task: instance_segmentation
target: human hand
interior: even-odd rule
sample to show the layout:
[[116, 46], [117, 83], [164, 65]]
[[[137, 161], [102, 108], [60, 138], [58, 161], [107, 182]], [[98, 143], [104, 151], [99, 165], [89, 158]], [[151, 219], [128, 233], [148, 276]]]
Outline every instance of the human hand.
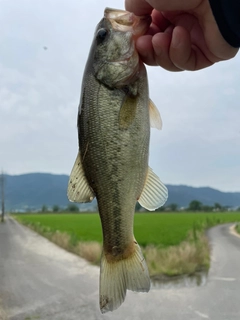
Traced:
[[152, 23], [147, 34], [137, 39], [136, 46], [143, 62], [149, 65], [158, 65], [170, 71], [197, 70], [207, 67], [219, 61], [230, 59], [236, 55], [238, 48], [235, 48], [228, 44], [219, 31], [218, 26], [214, 17], [208, 0], [125, 0], [126, 11], [127, 10], [137, 15], [151, 15], [152, 19]]

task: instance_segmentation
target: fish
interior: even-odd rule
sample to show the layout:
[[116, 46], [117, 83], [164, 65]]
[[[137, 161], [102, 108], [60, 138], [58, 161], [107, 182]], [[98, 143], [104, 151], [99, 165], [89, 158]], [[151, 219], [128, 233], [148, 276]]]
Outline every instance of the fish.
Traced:
[[150, 279], [147, 265], [133, 232], [133, 227], [135, 208], [137, 201], [145, 208], [151, 211], [161, 206], [166, 202], [168, 195], [168, 190], [158, 177], [148, 165], [150, 133], [150, 126], [161, 130], [162, 124], [160, 113], [149, 97], [148, 82], [146, 69], [139, 56], [135, 44], [137, 38], [148, 30], [151, 20], [148, 16], [136, 16], [132, 13], [123, 10], [106, 8], [103, 17], [96, 28], [83, 76], [77, 124], [78, 130], [79, 151], [70, 175], [67, 194], [70, 201], [77, 202], [90, 202], [96, 197], [101, 221], [103, 237], [103, 247], [100, 268], [99, 299], [100, 309], [102, 313], [115, 310], [124, 302], [127, 290], [142, 292], [148, 292], [150, 288]]

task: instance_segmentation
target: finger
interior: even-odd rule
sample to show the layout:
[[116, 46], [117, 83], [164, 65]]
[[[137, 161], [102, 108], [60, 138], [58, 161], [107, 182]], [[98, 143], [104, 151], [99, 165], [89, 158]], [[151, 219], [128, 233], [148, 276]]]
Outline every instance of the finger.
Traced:
[[156, 25], [162, 32], [168, 27], [171, 25], [171, 22], [167, 19], [165, 17], [162, 13], [156, 10], [153, 10], [152, 13], [152, 24]]
[[125, 0], [125, 6], [126, 10], [132, 12], [137, 15], [146, 15], [151, 13], [153, 9], [151, 5], [147, 2], [144, 0]]
[[[201, 4], [202, 0], [190, 0], [192, 1], [187, 0], [183, 0], [179, 1], [180, 0], [146, 0], [151, 6], [159, 11], [164, 11], [164, 10], [168, 11], [177, 10], [188, 10], [193, 9], [197, 7]], [[137, 6], [137, 3], [143, 2], [141, 1], [134, 0], [136, 1], [131, 1], [134, 2], [135, 2], [135, 6]], [[132, 0], [128, 0], [128, 2], [132, 2], [130, 1]]]
[[152, 44], [152, 36], [150, 35], [144, 35], [137, 39], [136, 43], [136, 47], [142, 61], [147, 64], [152, 66], [157, 65], [156, 60], [155, 62], [154, 52]]
[[183, 71], [176, 66], [174, 64], [171, 60], [169, 54], [169, 48], [171, 43], [171, 39], [172, 27], [168, 29], [163, 33], [158, 33], [153, 36], [152, 41], [153, 48], [154, 52], [154, 56], [156, 64], [162, 67], [167, 70], [172, 71]]
[[197, 47], [197, 45], [193, 45], [189, 33], [185, 28], [179, 26], [174, 28], [172, 35], [172, 40], [170, 45], [169, 54], [171, 60], [176, 67], [183, 70], [198, 70], [209, 66], [213, 64], [203, 53], [200, 48]]
[[154, 36], [153, 35], [159, 32], [161, 32], [163, 31], [159, 29], [159, 27], [152, 23], [149, 28], [146, 34]]

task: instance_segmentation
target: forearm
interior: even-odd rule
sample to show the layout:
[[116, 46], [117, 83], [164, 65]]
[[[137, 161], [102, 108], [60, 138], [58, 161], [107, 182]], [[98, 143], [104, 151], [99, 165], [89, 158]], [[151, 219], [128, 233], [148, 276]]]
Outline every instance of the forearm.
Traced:
[[237, 48], [240, 47], [240, 0], [209, 0], [212, 10], [220, 31], [225, 40], [232, 46]]

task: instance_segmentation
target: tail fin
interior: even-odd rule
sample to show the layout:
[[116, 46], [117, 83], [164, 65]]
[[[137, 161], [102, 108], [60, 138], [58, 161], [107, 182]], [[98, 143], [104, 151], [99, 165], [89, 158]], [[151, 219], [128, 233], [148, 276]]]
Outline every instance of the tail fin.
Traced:
[[125, 298], [127, 289], [134, 291], [143, 292], [148, 292], [150, 288], [150, 280], [146, 263], [140, 248], [137, 243], [135, 246], [135, 251], [130, 257], [120, 260], [112, 262], [108, 262], [104, 253], [104, 251], [102, 255], [100, 274], [100, 308], [102, 313], [115, 310], [122, 304]]

